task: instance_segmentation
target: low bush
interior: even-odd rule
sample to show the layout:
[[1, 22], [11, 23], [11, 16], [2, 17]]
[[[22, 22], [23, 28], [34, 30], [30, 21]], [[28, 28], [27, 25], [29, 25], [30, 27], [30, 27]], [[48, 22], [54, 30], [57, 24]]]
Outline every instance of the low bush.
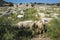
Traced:
[[[47, 36], [53, 39], [54, 40], [58, 40], [58, 38], [60, 38], [60, 20], [59, 22], [60, 19], [56, 19], [54, 18], [53, 20], [46, 25], [47, 29]], [[59, 40], [60, 40], [60, 39], [59, 39]]]

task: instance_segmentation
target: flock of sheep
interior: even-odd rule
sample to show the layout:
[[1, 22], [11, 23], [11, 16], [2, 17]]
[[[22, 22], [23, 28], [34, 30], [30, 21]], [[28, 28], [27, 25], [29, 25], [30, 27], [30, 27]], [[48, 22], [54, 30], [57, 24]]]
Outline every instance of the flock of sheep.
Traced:
[[[45, 29], [45, 24], [44, 24], [40, 21], [35, 21], [29, 20], [31, 21], [22, 21], [18, 23], [17, 24], [18, 28], [21, 28], [22, 27], [31, 29], [36, 31], [37, 33], [42, 34], [45, 32], [46, 32], [47, 29]], [[34, 31], [31, 33], [34, 34]], [[37, 30], [35, 30], [35, 29], [36, 29]]]

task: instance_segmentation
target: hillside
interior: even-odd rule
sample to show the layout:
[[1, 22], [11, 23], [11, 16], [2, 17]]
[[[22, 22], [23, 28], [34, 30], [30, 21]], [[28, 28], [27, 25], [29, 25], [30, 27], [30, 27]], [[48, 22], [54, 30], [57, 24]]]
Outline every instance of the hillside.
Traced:
[[7, 6], [13, 6], [13, 3], [4, 1], [5, 0], [0, 0], [0, 7]]

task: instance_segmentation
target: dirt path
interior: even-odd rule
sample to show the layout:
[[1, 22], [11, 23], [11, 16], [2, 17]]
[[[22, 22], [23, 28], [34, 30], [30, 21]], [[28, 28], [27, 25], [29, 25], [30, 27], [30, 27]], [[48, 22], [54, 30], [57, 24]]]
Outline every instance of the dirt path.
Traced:
[[49, 38], [32, 38], [34, 39], [30, 39], [33, 40], [52, 40]]
[[30, 40], [53, 40], [45, 36], [36, 36], [38, 37], [34, 37]]

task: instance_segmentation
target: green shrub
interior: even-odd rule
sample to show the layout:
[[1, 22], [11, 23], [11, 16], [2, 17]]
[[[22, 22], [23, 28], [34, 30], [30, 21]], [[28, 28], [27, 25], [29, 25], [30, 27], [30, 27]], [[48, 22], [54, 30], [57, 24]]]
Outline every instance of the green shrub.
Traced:
[[[13, 25], [14, 23], [15, 22], [10, 19], [7, 19], [9, 18], [4, 16], [0, 18], [0, 40], [29, 40], [31, 38], [33, 29], [32, 30], [28, 28], [24, 28], [22, 25], [22, 28], [19, 28], [15, 25]], [[34, 34], [35, 35], [36, 34], [35, 30], [36, 31], [35, 29]]]
[[60, 20], [59, 22], [60, 19], [53, 19], [50, 23], [46, 25], [47, 29], [47, 33], [48, 37], [53, 38], [51, 39], [58, 40], [56, 39], [60, 38]]

